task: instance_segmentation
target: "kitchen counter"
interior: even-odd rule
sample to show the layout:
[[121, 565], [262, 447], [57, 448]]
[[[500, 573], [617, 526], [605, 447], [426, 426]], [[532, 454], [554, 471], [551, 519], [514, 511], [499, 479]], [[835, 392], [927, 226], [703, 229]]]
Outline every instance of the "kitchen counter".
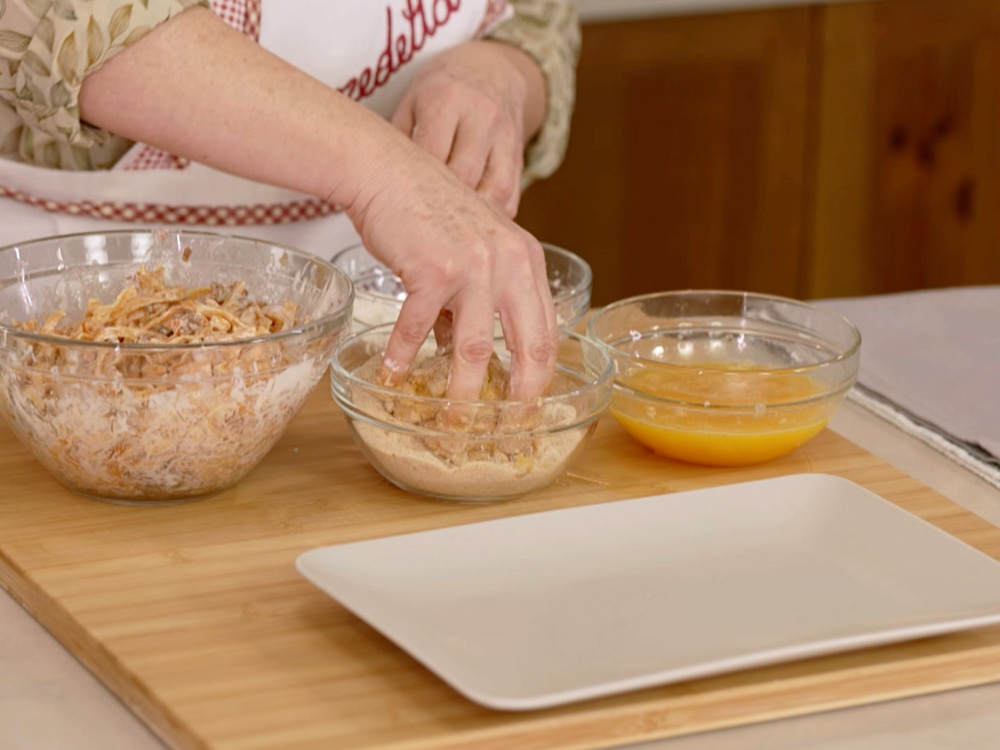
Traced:
[[[163, 750], [164, 745], [54, 639], [7, 595], [0, 591], [0, 663], [4, 677], [0, 682], [0, 747], [27, 750], [70, 748], [77, 750]], [[899, 701], [631, 746], [630, 750], [732, 750], [761, 747], [779, 750], [808, 747], [812, 750], [924, 750], [958, 747], [968, 750], [993, 748], [1000, 733], [1000, 717], [994, 709], [1000, 699], [1000, 684]], [[1000, 492], [914, 438], [847, 401], [833, 421], [834, 430], [994, 524], [1000, 526]]]
[[758, 9], [786, 6], [819, 5], [837, 2], [850, 2], [854, 0], [649, 0], [577, 0], [577, 5], [581, 20], [585, 22], [611, 21], [661, 16]]

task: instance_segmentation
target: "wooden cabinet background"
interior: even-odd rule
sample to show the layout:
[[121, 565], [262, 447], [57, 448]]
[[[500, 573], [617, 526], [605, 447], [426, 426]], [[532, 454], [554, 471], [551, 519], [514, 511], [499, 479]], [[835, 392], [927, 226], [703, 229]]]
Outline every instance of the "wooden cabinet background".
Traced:
[[537, 236], [581, 254], [594, 266], [594, 305], [649, 291], [677, 288], [738, 288], [806, 298], [870, 294], [958, 284], [1000, 283], [1000, 0], [880, 0], [868, 2], [585, 25], [572, 136], [565, 163], [554, 176], [526, 191], [518, 221]]

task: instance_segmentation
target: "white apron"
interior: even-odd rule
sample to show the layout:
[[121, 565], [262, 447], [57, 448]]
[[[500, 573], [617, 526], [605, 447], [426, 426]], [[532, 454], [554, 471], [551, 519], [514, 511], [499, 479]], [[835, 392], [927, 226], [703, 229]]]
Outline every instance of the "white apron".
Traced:
[[[326, 257], [360, 240], [347, 217], [311, 196], [239, 178], [196, 163], [185, 162], [137, 143], [110, 172], [73, 172], [36, 167], [0, 159], [0, 229], [0, 246], [55, 234], [135, 228], [183, 226], [255, 237], [296, 247]], [[384, 116], [390, 117], [417, 69], [440, 51], [476, 37], [511, 13], [503, 0], [213, 0], [213, 8], [222, 19], [253, 37], [268, 50]]]

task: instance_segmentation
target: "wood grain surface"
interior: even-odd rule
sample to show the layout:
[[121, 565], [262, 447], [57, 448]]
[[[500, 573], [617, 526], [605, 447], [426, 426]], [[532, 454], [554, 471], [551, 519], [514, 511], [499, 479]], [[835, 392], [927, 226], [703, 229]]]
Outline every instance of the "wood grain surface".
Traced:
[[567, 155], [558, 172], [525, 191], [517, 221], [541, 239], [564, 247], [584, 257], [594, 269], [593, 304], [602, 305], [628, 296], [670, 288], [737, 288], [799, 297], [806, 233], [809, 78], [812, 8], [796, 7], [748, 12], [677, 16], [588, 24], [584, 28], [576, 100]]
[[466, 700], [382, 636], [298, 576], [293, 562], [301, 552], [320, 546], [515, 515], [802, 472], [825, 472], [853, 480], [1000, 560], [1000, 531], [828, 430], [789, 458], [754, 468], [722, 471], [681, 465], [656, 457], [629, 439], [612, 418], [606, 416], [573, 469], [550, 488], [527, 498], [490, 506], [455, 506], [415, 498], [381, 480], [354, 446], [323, 382], [270, 457], [236, 488], [197, 502], [167, 507], [121, 507], [84, 498], [63, 489], [40, 468], [5, 426], [0, 426], [0, 582], [67, 647], [173, 747], [224, 750], [343, 748], [544, 750], [603, 747], [950, 689], [1000, 680], [1000, 627], [741, 672], [537, 712], [497, 713]]
[[803, 265], [805, 283], [799, 294], [804, 297], [863, 295], [968, 284], [1000, 283], [1000, 212], [992, 210], [1000, 194], [1000, 4], [995, 0], [890, 0], [882, 2], [834, 4], [815, 10], [814, 59], [819, 60], [809, 101], [814, 112], [811, 163], [813, 199], [809, 258]]

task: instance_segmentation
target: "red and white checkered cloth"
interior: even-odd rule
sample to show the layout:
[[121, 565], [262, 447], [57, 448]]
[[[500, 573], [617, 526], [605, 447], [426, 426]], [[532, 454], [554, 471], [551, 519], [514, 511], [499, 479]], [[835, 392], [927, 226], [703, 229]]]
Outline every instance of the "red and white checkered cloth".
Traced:
[[216, 15], [232, 27], [257, 41], [259, 37], [261, 10], [261, 0], [211, 0], [211, 6]]
[[137, 144], [124, 155], [115, 165], [114, 169], [128, 171], [174, 169], [182, 169], [188, 167], [189, 161], [183, 158], [145, 144]]
[[235, 29], [242, 31], [246, 12], [246, 5], [245, 0], [212, 0], [211, 7], [214, 13], [222, 20]]

